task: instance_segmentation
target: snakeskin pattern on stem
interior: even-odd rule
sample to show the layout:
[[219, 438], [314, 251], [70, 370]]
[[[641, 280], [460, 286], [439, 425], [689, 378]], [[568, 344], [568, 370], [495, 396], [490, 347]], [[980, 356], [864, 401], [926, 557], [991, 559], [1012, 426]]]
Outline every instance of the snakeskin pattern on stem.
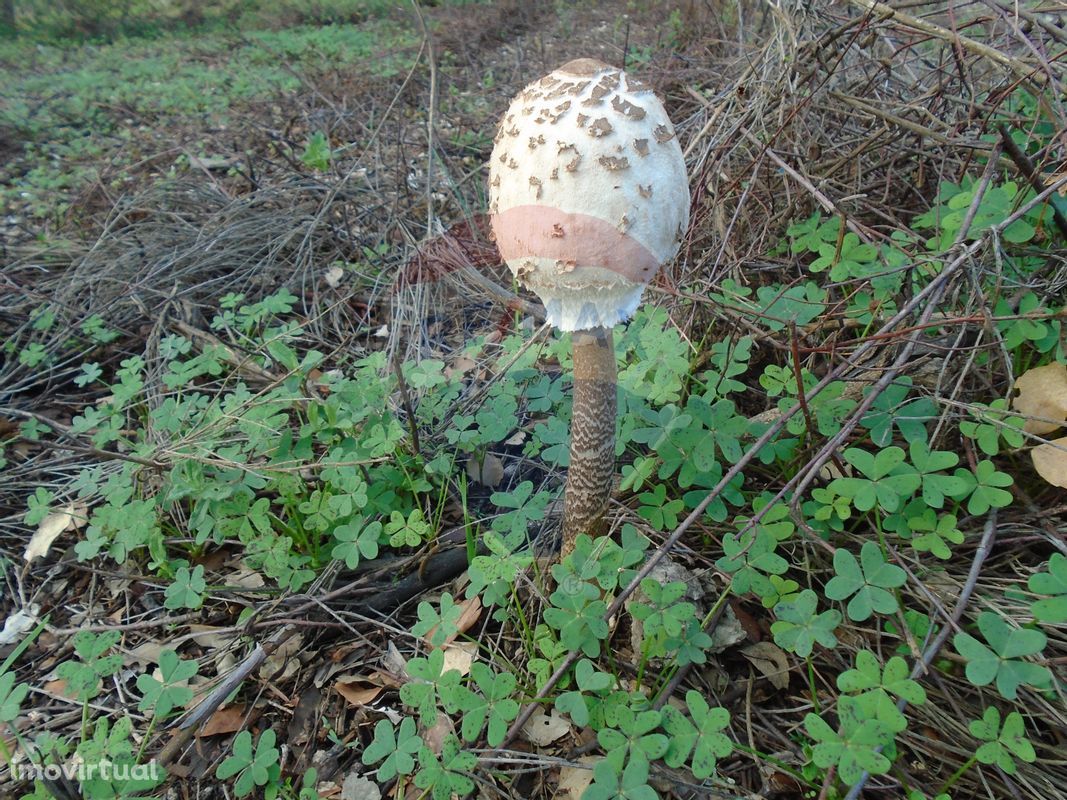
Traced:
[[602, 534], [605, 528], [605, 514], [613, 484], [615, 460], [615, 431], [617, 407], [617, 370], [611, 329], [601, 327], [572, 333], [574, 379], [569, 470], [567, 477], [564, 507], [562, 555], [566, 556], [572, 551], [578, 534], [584, 533], [594, 536]]

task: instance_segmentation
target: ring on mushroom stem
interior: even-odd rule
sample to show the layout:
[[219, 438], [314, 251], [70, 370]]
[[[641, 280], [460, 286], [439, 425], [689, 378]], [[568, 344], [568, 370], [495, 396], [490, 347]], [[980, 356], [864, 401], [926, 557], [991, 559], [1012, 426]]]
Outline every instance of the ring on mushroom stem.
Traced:
[[633, 316], [646, 286], [662, 265], [676, 255], [689, 219], [689, 187], [683, 155], [665, 108], [648, 86], [618, 69], [592, 59], [578, 59], [525, 87], [514, 99], [499, 125], [490, 162], [490, 215], [498, 248], [515, 277], [543, 300], [549, 322], [562, 331], [573, 332], [574, 382], [570, 459], [564, 508], [563, 555], [569, 554], [579, 533], [601, 534], [613, 481], [617, 378], [611, 327]]

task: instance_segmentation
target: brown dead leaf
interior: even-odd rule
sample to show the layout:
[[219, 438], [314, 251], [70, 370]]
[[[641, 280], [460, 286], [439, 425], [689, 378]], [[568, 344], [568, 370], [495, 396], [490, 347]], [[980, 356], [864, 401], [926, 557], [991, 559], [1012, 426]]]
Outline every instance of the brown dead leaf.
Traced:
[[768, 641], [764, 641], [742, 647], [741, 652], [751, 663], [758, 670], [764, 675], [775, 688], [782, 690], [788, 688], [789, 678], [789, 662], [786, 653], [778, 646]]
[[458, 633], [463, 633], [470, 629], [477, 621], [481, 617], [482, 605], [479, 598], [476, 594], [475, 596], [459, 604], [462, 610], [456, 625]]
[[196, 733], [196, 737], [206, 737], [237, 732], [245, 726], [246, 722], [247, 707], [243, 704], [236, 704], [215, 711], [201, 728]]
[[159, 664], [162, 651], [166, 649], [164, 643], [154, 640], [148, 640], [127, 651], [127, 656], [126, 663], [137, 663], [143, 666], [151, 664]]
[[504, 476], [503, 462], [496, 456], [486, 452], [480, 465], [476, 457], [468, 459], [466, 468], [468, 476], [472, 481], [490, 488], [494, 488], [500, 484]]
[[1025, 432], [1043, 435], [1062, 427], [1067, 417], [1067, 365], [1055, 363], [1028, 370], [1018, 378], [1015, 385], [1019, 392], [1013, 403], [1013, 408], [1028, 417], [1024, 427]]
[[459, 378], [469, 372], [477, 366], [477, 362], [465, 354], [461, 354], [448, 366], [444, 367], [444, 376], [450, 379]]
[[1067, 437], [1062, 437], [1034, 448], [1031, 452], [1032, 459], [1036, 470], [1041, 477], [1049, 483], [1056, 486], [1067, 488]]
[[66, 684], [65, 680], [59, 679], [45, 682], [44, 689], [45, 692], [66, 697], [65, 692], [66, 688]]
[[366, 706], [373, 702], [383, 691], [382, 687], [367, 684], [359, 682], [347, 682], [339, 681], [334, 684], [334, 689], [346, 699], [351, 704], [357, 706]]

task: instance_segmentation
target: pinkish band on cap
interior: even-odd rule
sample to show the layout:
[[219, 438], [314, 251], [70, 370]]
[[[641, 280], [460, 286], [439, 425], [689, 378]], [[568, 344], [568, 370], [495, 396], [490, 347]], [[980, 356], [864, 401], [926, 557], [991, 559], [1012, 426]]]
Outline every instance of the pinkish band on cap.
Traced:
[[565, 212], [542, 205], [523, 205], [510, 208], [492, 217], [492, 226], [501, 256], [505, 261], [533, 257], [557, 260], [577, 267], [599, 267], [609, 270], [634, 283], [647, 284], [660, 268], [660, 260], [642, 244], [607, 221], [591, 215]]

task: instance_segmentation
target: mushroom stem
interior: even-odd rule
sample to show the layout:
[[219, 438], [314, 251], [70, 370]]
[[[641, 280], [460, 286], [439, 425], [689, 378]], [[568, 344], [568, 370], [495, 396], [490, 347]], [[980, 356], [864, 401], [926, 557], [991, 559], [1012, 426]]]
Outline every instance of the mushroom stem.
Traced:
[[573, 550], [577, 536], [584, 533], [594, 536], [602, 534], [605, 528], [604, 516], [612, 490], [615, 462], [615, 433], [617, 406], [617, 369], [611, 328], [597, 327], [572, 333], [574, 380], [571, 431], [570, 460], [565, 491], [562, 553], [564, 557]]

